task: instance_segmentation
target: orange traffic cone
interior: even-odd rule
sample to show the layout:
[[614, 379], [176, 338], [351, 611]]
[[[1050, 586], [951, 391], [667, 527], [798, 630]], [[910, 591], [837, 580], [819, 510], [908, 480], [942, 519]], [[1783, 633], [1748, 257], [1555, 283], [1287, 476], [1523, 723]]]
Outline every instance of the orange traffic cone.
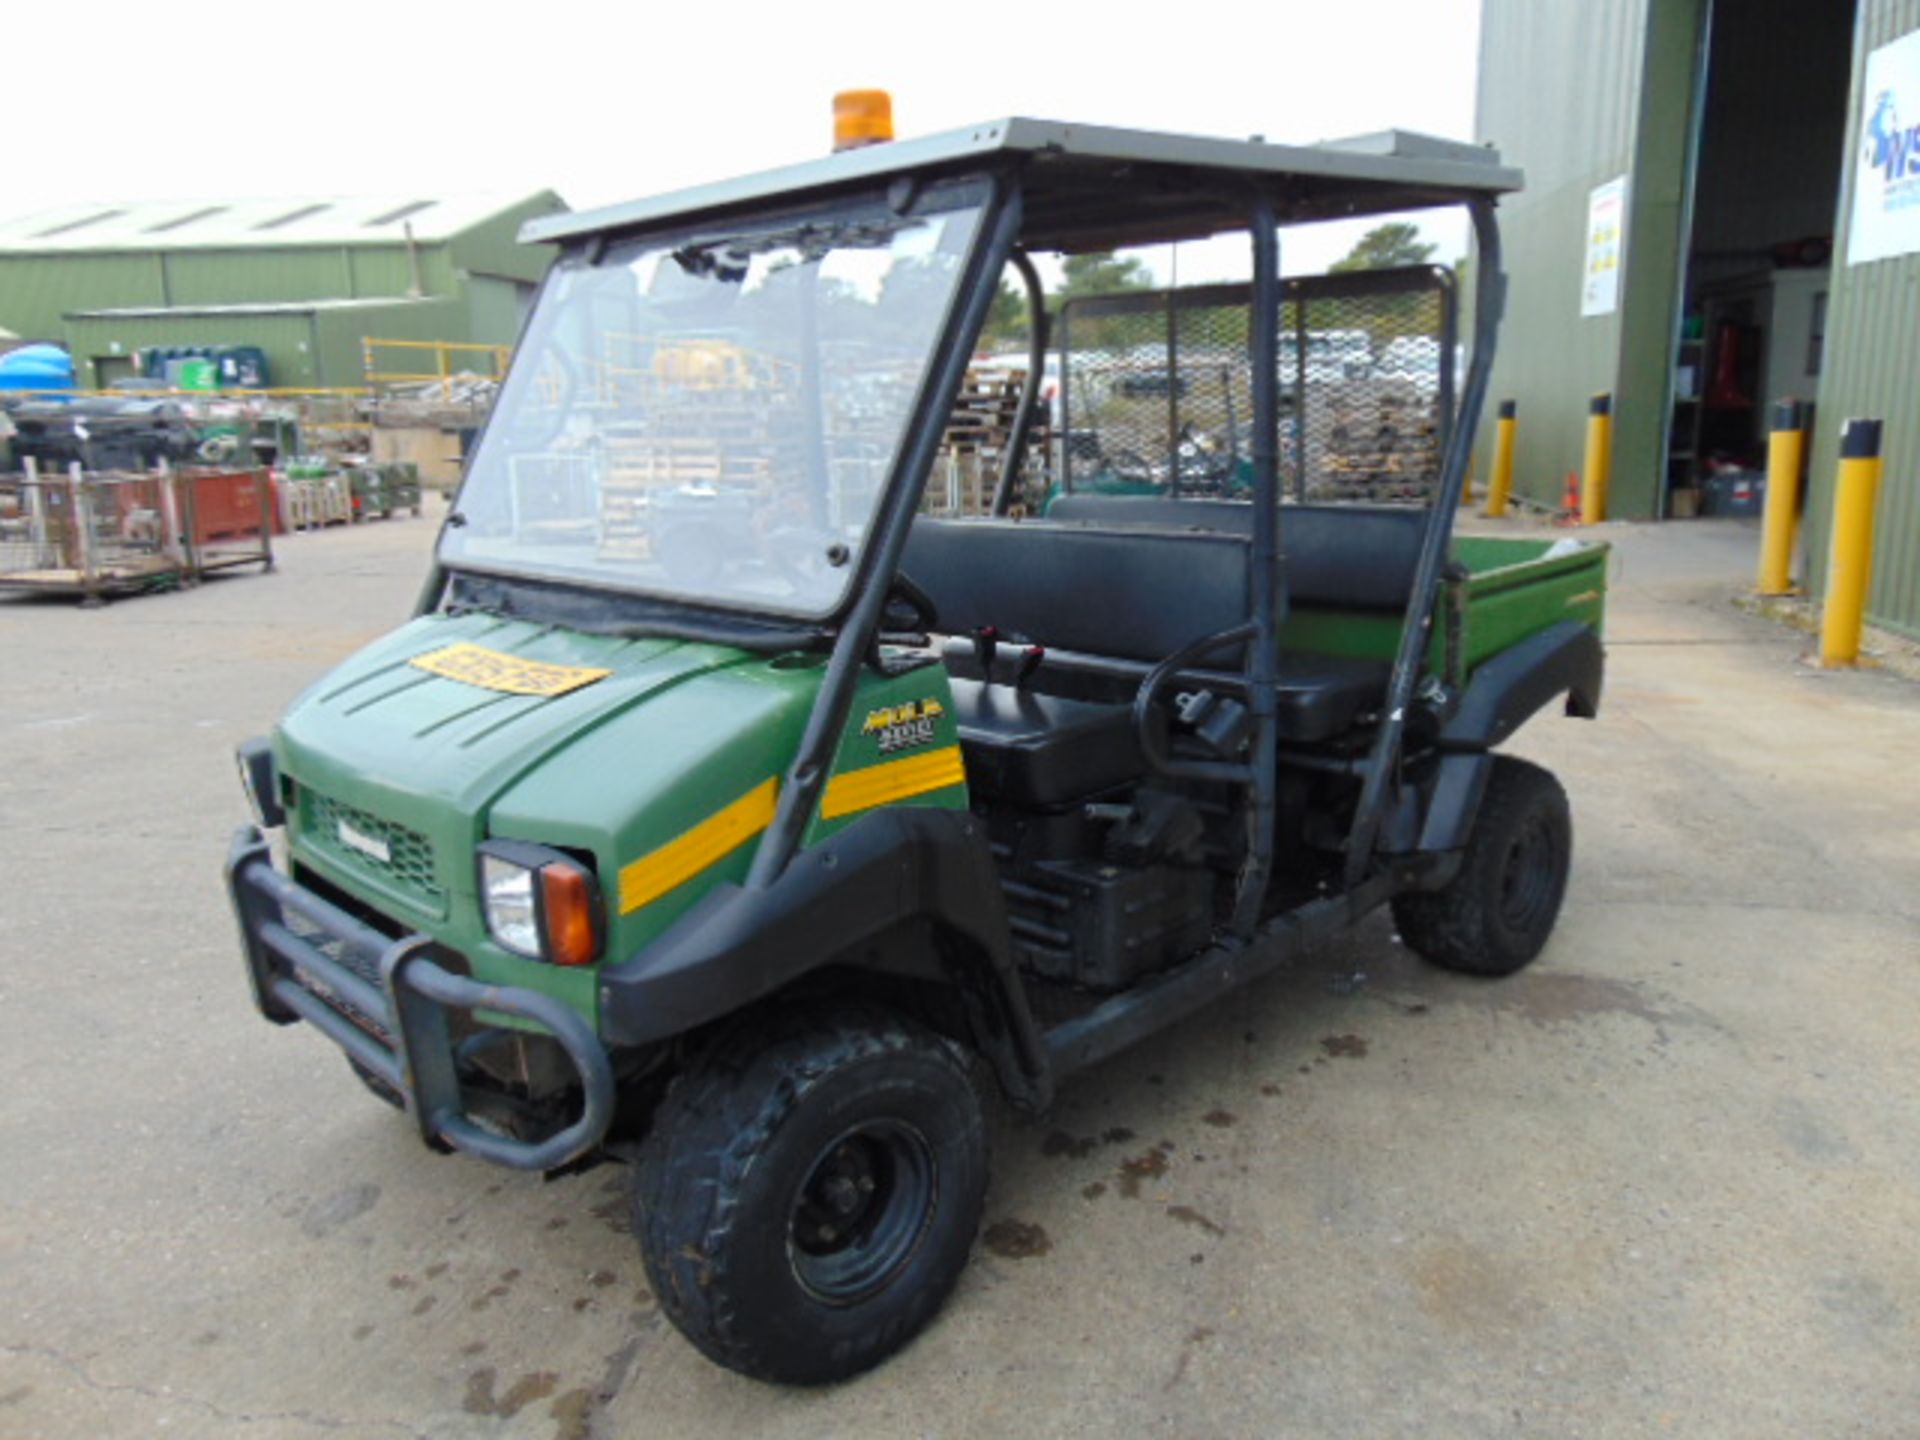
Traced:
[[1573, 472], [1569, 472], [1566, 477], [1562, 512], [1556, 519], [1556, 523], [1565, 526], [1576, 526], [1581, 523], [1582, 505], [1579, 477]]

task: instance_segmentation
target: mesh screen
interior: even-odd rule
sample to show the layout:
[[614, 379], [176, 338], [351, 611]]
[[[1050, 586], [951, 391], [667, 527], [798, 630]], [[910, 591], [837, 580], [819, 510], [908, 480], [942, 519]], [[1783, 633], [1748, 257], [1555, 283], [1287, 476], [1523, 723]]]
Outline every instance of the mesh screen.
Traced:
[[[1284, 285], [1279, 338], [1279, 473], [1285, 498], [1311, 502], [1424, 503], [1437, 485], [1458, 366], [1452, 279], [1444, 269], [1421, 267], [1298, 279]], [[1244, 496], [1251, 492], [1250, 286], [1233, 285], [1093, 297], [1066, 302], [1059, 327], [1063, 381], [1061, 460], [1066, 489], [1121, 494]]]

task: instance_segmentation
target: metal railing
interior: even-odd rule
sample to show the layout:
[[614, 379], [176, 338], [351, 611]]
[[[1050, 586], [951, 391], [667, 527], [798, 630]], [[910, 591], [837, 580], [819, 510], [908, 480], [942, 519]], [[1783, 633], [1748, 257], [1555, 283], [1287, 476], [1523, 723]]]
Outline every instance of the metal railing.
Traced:
[[[512, 346], [491, 343], [411, 340], [364, 337], [362, 342], [364, 374], [370, 385], [437, 381], [447, 388], [462, 370], [478, 373], [484, 378], [497, 381], [505, 377]], [[397, 370], [385, 368], [378, 357], [385, 351], [402, 351], [414, 356], [431, 355], [431, 369]], [[485, 362], [486, 369], [480, 371], [473, 362], [476, 357]]]

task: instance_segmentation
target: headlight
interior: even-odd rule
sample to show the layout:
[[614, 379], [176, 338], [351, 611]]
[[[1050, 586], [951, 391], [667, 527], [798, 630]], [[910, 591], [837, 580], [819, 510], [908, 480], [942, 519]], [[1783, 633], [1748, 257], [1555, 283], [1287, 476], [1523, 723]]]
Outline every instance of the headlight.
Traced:
[[503, 948], [522, 956], [568, 966], [589, 965], [600, 955], [602, 906], [593, 873], [572, 858], [548, 848], [512, 840], [490, 840], [479, 846], [478, 869], [480, 900], [489, 933]]
[[276, 771], [269, 741], [263, 737], [254, 737], [237, 746], [236, 758], [241, 784], [259, 824], [267, 829], [285, 824], [285, 816], [278, 792]]

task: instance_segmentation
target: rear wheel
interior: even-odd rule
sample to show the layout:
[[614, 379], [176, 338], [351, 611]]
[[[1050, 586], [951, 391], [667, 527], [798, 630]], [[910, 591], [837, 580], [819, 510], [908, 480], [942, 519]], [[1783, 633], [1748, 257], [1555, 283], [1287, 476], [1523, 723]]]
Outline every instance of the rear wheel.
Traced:
[[1572, 835], [1569, 805], [1563, 788], [1549, 771], [1512, 757], [1498, 755], [1458, 874], [1441, 891], [1404, 893], [1392, 901], [1392, 912], [1403, 941], [1427, 960], [1447, 969], [1488, 977], [1515, 973], [1537, 957], [1552, 932], [1565, 892], [1571, 859]]
[[648, 1275], [662, 1310], [691, 1342], [717, 1363], [755, 1378], [802, 1385], [841, 1380], [875, 1365], [909, 1341], [937, 1312], [966, 1263], [983, 1206], [987, 1169], [982, 1109], [958, 1047], [885, 1010], [859, 1005], [785, 1016], [728, 1032], [668, 1091], [633, 1169], [634, 1224]]

